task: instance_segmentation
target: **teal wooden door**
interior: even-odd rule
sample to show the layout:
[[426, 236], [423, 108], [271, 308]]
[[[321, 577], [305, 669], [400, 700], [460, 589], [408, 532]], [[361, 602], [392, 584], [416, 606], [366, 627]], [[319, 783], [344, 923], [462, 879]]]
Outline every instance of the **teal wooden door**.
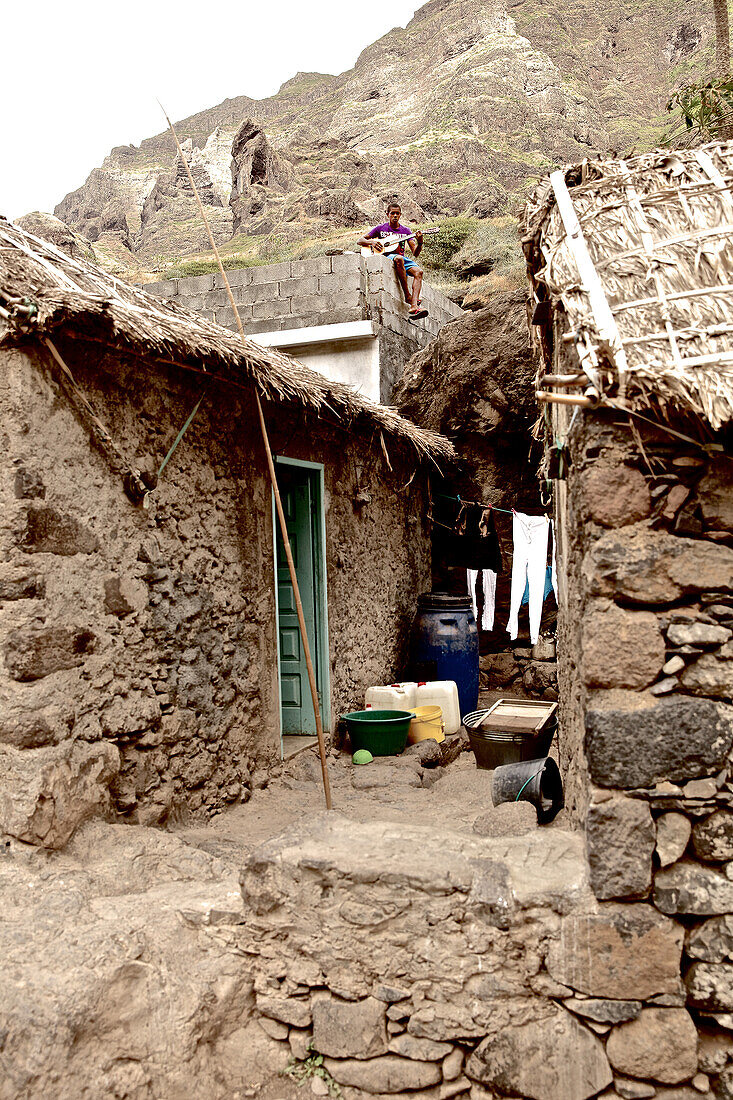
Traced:
[[[281, 534], [278, 524], [277, 544], [278, 623], [280, 656], [280, 686], [282, 735], [316, 735], [316, 725], [303, 647], [299, 629], [295, 601]], [[277, 475], [304, 613], [312, 661], [318, 677], [318, 639], [317, 635], [318, 609], [316, 578], [315, 533], [316, 528], [315, 495], [312, 475], [309, 470], [279, 463]]]

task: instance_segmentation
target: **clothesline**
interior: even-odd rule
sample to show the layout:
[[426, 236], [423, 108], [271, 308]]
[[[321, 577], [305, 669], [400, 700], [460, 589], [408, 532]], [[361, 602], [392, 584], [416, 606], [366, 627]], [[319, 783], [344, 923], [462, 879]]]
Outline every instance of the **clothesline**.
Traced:
[[436, 495], [444, 499], [454, 501], [463, 504], [472, 505], [504, 514], [511, 515], [515, 515], [515, 509], [508, 509], [485, 503], [467, 500], [458, 496], [451, 496], [446, 494], [438, 493]]

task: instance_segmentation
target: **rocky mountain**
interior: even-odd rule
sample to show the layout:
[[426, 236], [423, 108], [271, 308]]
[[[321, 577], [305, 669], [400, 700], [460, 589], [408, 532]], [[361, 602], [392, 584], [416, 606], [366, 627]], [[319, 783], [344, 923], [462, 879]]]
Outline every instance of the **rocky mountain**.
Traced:
[[[407, 219], [430, 219], [465, 214], [486, 218], [506, 212], [523, 192], [528, 180], [556, 162], [582, 158], [610, 148], [646, 147], [659, 140], [665, 121], [664, 106], [673, 85], [708, 64], [713, 30], [711, 0], [535, 0], [430, 0], [405, 27], [395, 29], [363, 51], [352, 70], [336, 76], [302, 72], [284, 84], [275, 96], [259, 101], [240, 96], [177, 123], [219, 243], [269, 234], [290, 242], [323, 237], [336, 229], [362, 225], [381, 216], [385, 199], [398, 195]], [[167, 132], [132, 146], [115, 148], [80, 189], [66, 196], [55, 210], [57, 217], [92, 241], [99, 253], [145, 266], [207, 248], [188, 180]]]

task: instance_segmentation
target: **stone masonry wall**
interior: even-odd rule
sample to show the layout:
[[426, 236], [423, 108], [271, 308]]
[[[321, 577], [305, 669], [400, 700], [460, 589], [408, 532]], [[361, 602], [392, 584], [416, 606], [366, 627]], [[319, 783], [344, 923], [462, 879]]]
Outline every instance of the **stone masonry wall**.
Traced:
[[[688, 1081], [695, 1087], [673, 1093], [681, 1097], [711, 1090], [719, 1100], [733, 1098], [733, 705], [733, 464], [724, 452], [706, 451], [642, 424], [632, 433], [627, 424], [599, 414], [585, 414], [570, 437], [572, 463], [567, 481], [555, 483], [561, 589], [558, 646], [561, 711], [560, 757], [569, 808], [586, 836], [591, 885], [602, 911], [626, 913], [625, 921], [657, 921], [662, 914], [674, 921], [684, 950], [676, 988], [651, 1003], [640, 988], [634, 999], [646, 1002], [632, 1011], [619, 1002], [605, 1049], [615, 1073], [645, 1082], [615, 1087], [622, 1097], [667, 1096], [662, 1085]], [[687, 1050], [683, 1073], [680, 1051]]]
[[[387, 401], [405, 363], [418, 350], [430, 343], [445, 324], [462, 314], [462, 310], [426, 281], [423, 285], [423, 303], [429, 310], [429, 317], [416, 324], [410, 324], [391, 260], [378, 256], [363, 257], [359, 254], [347, 253], [228, 271], [227, 275], [246, 334], [334, 324], [360, 320], [372, 320], [378, 327], [383, 399]], [[172, 300], [227, 328], [236, 329], [235, 317], [219, 273], [146, 284], [146, 291]]]
[[[52, 846], [68, 838], [56, 820], [68, 795], [67, 772], [96, 768], [102, 778], [118, 773], [113, 786], [114, 810], [126, 819], [152, 825], [178, 812], [212, 811], [232, 800], [248, 798], [255, 771], [280, 755], [270, 486], [251, 401], [212, 387], [166, 469], [148, 511], [129, 503], [119, 478], [95, 450], [39, 355], [31, 349], [4, 352], [0, 400], [4, 460], [0, 492], [0, 749], [6, 781], [30, 789], [27, 772], [47, 777], [7, 823], [14, 791], [0, 791], [1, 830]], [[367, 441], [320, 423], [316, 430], [299, 410], [268, 407], [273, 451], [324, 463], [333, 714], [360, 706], [366, 685], [392, 679], [399, 670], [416, 594], [429, 586], [429, 543], [423, 528], [424, 503], [418, 477], [409, 496], [397, 493], [413, 470], [392, 452], [393, 474]], [[125, 455], [147, 469], [156, 469], [202, 391], [200, 383], [100, 352], [99, 346], [58, 337], [59, 345], [78, 382]], [[104, 811], [105, 799], [92, 782], [80, 814]], [[359, 509], [352, 500], [361, 486], [372, 501]]]

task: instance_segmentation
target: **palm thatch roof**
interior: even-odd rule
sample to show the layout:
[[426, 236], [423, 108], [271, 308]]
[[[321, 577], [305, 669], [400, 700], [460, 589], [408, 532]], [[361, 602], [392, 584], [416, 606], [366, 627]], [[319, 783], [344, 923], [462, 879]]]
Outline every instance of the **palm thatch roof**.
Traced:
[[537, 302], [550, 302], [536, 312], [536, 320], [544, 323], [545, 371], [552, 373], [549, 321], [563, 309], [566, 315], [564, 341], [577, 350], [579, 373], [575, 386], [590, 382], [601, 401], [632, 409], [648, 408], [665, 420], [681, 412], [718, 429], [733, 416], [733, 143], [716, 142], [699, 149], [659, 150], [630, 158], [587, 161], [554, 174], [538, 186], [525, 207], [522, 222], [523, 245]]
[[345, 429], [376, 432], [384, 440], [404, 445], [421, 461], [450, 461], [456, 456], [452, 444], [440, 434], [419, 428], [392, 409], [376, 404], [347, 386], [332, 382], [291, 357], [272, 349], [266, 349], [172, 303], [127, 284], [87, 262], [70, 257], [50, 243], [0, 217], [0, 347], [34, 336], [48, 336], [62, 328], [103, 340], [109, 346], [141, 356], [153, 367], [159, 365], [201, 371], [217, 381], [238, 386], [254, 384], [265, 400], [299, 405], [317, 416], [335, 417]]

